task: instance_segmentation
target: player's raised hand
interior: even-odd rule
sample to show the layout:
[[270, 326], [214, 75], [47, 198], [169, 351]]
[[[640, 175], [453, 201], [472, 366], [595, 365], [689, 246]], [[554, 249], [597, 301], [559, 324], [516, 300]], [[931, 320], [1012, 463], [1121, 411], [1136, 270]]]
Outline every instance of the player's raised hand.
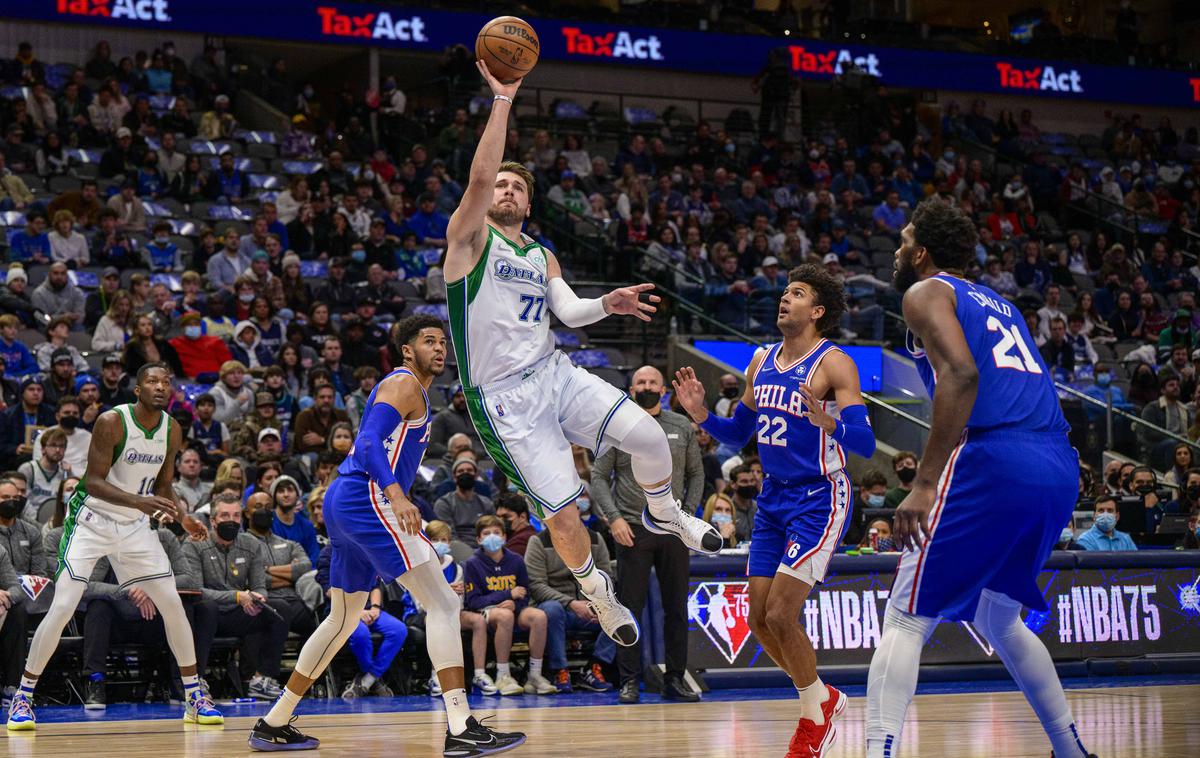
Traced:
[[936, 493], [933, 488], [917, 486], [908, 494], [897, 508], [893, 521], [893, 534], [897, 545], [901, 551], [908, 550], [916, 551], [922, 548], [929, 533], [929, 519]]
[[208, 538], [208, 530], [204, 523], [189, 514], [184, 513], [181, 520], [181, 524], [188, 534], [191, 541], [199, 542]]
[[657, 311], [655, 304], [661, 301], [660, 297], [652, 294], [647, 296], [647, 302], [640, 301], [640, 295], [653, 289], [655, 285], [651, 283], [644, 283], [616, 289], [606, 294], [603, 298], [606, 311], [610, 314], [633, 315], [644, 321], [651, 322], [651, 315]]
[[671, 381], [675, 397], [679, 400], [680, 404], [697, 423], [701, 423], [707, 418], [708, 412], [704, 401], [705, 395], [704, 385], [698, 380], [694, 371], [691, 367], [684, 367], [676, 371], [675, 378]]
[[515, 80], [508, 84], [503, 83], [496, 79], [487, 67], [485, 63], [481, 59], [476, 61], [476, 67], [494, 95], [503, 95], [510, 98], [514, 97], [522, 82], [523, 78]]
[[822, 429], [828, 434], [832, 434], [836, 428], [836, 420], [824, 410], [822, 404], [816, 397], [809, 386], [801, 383], [797, 388], [803, 398], [805, 410], [800, 414], [814, 426]]

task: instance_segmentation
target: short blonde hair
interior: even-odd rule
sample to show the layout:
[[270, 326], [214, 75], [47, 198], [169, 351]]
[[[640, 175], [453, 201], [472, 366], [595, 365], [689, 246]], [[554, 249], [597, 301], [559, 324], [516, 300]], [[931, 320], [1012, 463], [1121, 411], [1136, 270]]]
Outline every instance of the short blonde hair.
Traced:
[[498, 169], [498, 173], [505, 172], [513, 173], [519, 176], [526, 184], [526, 188], [529, 195], [532, 196], [534, 188], [535, 180], [533, 175], [523, 164], [513, 161], [506, 161], [501, 163]]
[[56, 228], [60, 222], [67, 221], [73, 225], [75, 221], [75, 216], [70, 210], [64, 209], [56, 211], [53, 217], [53, 224]]
[[222, 379], [228, 374], [239, 370], [245, 373], [247, 369], [245, 365], [239, 361], [235, 360], [229, 360], [221, 364], [219, 371], [219, 378]]
[[432, 540], [452, 540], [452, 531], [449, 525], [445, 522], [439, 520], [435, 520], [428, 523], [425, 528], [425, 534]]

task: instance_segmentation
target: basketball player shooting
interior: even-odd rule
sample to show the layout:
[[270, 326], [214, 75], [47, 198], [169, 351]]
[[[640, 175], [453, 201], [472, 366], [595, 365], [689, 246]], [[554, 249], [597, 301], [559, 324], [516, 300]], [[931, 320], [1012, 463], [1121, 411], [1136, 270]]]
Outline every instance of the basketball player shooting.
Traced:
[[757, 352], [746, 369], [747, 387], [731, 419], [719, 417], [706, 410], [703, 385], [689, 366], [678, 371], [673, 386], [682, 408], [714, 438], [740, 449], [748, 443], [756, 428], [764, 479], [755, 517], [748, 560], [750, 627], [769, 656], [790, 675], [800, 699], [800, 717], [786, 758], [814, 758], [827, 755], [836, 738], [835, 719], [845, 711], [846, 696], [818, 677], [815, 650], [800, 620], [805, 603], [814, 585], [824, 580], [831, 559], [845, 531], [851, 507], [851, 483], [844, 471], [847, 450], [868, 459], [875, 451], [875, 439], [860, 392], [859, 376], [853, 360], [821, 334], [837, 327], [846, 305], [842, 284], [819, 266], [803, 265], [791, 270], [776, 319], [784, 340]]
[[162, 616], [168, 643], [179, 667], [185, 692], [184, 721], [203, 724], [223, 724], [223, 718], [203, 691], [197, 674], [194, 641], [167, 556], [148, 522], [152, 518], [163, 524], [177, 520], [190, 534], [205, 534], [205, 528], [179, 505], [172, 488], [175, 458], [182, 445], [183, 432], [165, 411], [172, 396], [172, 372], [165, 363], [155, 362], [144, 365], [136, 374], [135, 403], [119, 406], [98, 416], [89, 448], [86, 471], [69, 502], [58, 552], [59, 562], [52, 605], [34, 635], [21, 684], [11, 703], [7, 727], [8, 731], [29, 731], [37, 728], [31, 700], [38, 680], [59, 644], [63, 628], [75, 612], [97, 560], [106, 555], [121, 588], [140, 587]]
[[445, 370], [446, 340], [440, 319], [421, 314], [403, 320], [393, 328], [393, 339], [405, 363], [382, 380], [368, 396], [356, 441], [325, 495], [323, 515], [332, 550], [330, 569], [330, 613], [306, 641], [282, 695], [265, 717], [258, 720], [249, 737], [249, 747], [260, 752], [317, 749], [320, 741], [302, 733], [291, 724], [297, 704], [357, 628], [370, 591], [380, 577], [386, 582], [398, 581], [427, 612], [426, 648], [441, 688], [448, 721], [443, 756], [458, 758], [496, 754], [522, 745], [525, 734], [496, 732], [478, 722], [471, 714], [467, 701], [460, 629], [460, 600], [447, 581], [433, 546], [421, 530], [420, 512], [405, 494], [410, 489], [427, 446], [431, 421], [427, 391], [433, 379]]
[[648, 322], [660, 298], [650, 294], [646, 303], [639, 298], [654, 287], [650, 284], [619, 288], [597, 299], [579, 299], [563, 279], [555, 256], [522, 233], [522, 225], [529, 215], [534, 176], [520, 163], [501, 163], [509, 114], [521, 80], [504, 85], [480, 61], [477, 67], [494, 94], [490, 116], [475, 153], [465, 194], [449, 223], [445, 270], [451, 331], [459, 372], [473, 423], [494, 462], [510, 480], [531, 499], [534, 512], [548, 526], [556, 548], [592, 604], [604, 631], [620, 645], [634, 645], [640, 633], [632, 614], [617, 601], [611, 579], [592, 563], [588, 536], [577, 516], [556, 517], [583, 493], [570, 448], [572, 442], [599, 454], [613, 445], [631, 455], [633, 472], [648, 499], [642, 522], [651, 532], [675, 534], [691, 549], [711, 553], [719, 551], [722, 540], [714, 527], [684, 512], [671, 491], [671, 455], [663, 429], [621, 391], [572, 364], [555, 346], [549, 327], [549, 311], [570, 328], [586, 326], [612, 314], [632, 315]]
[[881, 636], [868, 673], [867, 758], [895, 758], [906, 711], [916, 689], [921, 650], [940, 619], [970, 622], [987, 639], [1033, 708], [1051, 742], [1053, 757], [1088, 758], [1046, 646], [1021, 621], [1022, 604], [1045, 613], [1048, 609], [1036, 579], [1077, 502], [1079, 458], [1070, 444], [1053, 382], [1018, 309], [988, 287], [967, 281], [963, 273], [976, 254], [976, 231], [969, 215], [933, 198], [921, 203], [904, 229], [895, 258], [895, 285], [903, 295], [903, 313], [908, 326], [907, 345], [933, 402], [931, 429], [912, 490], [897, 509], [893, 532], [903, 553], [890, 594]]

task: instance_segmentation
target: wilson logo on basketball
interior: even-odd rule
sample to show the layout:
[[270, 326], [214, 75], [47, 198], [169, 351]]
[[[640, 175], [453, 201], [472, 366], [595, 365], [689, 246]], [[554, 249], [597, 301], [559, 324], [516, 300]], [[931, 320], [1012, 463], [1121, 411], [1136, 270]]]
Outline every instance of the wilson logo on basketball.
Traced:
[[170, 22], [172, 19], [168, 12], [168, 0], [57, 0], [57, 13], [65, 15], [86, 16], [94, 16], [145, 21]]
[[509, 24], [505, 24], [502, 28], [504, 35], [518, 37], [529, 44], [534, 49], [540, 51], [540, 43], [537, 37], [529, 33], [528, 29], [524, 25]]
[[625, 31], [594, 35], [583, 32], [579, 27], [563, 26], [561, 30], [566, 42], [568, 54], [601, 57], [660, 61], [665, 60], [660, 39], [653, 35], [646, 37], [634, 37]]
[[736, 660], [751, 635], [749, 620], [748, 582], [701, 582], [688, 600], [689, 617], [706, 635], [726, 660], [731, 664]]
[[425, 33], [425, 23], [421, 16], [401, 17], [394, 17], [387, 11], [374, 12], [357, 15], [340, 12], [337, 7], [319, 6], [315, 9], [321, 21], [321, 34], [329, 36], [410, 42], [427, 42], [428, 38]]

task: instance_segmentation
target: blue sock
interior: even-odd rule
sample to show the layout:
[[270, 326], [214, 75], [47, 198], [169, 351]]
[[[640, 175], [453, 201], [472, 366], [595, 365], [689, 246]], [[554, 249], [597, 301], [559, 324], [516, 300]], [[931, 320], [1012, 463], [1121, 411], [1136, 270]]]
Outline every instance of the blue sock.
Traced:
[[102, 672], [95, 672], [89, 675], [89, 680], [93, 682], [101, 682], [105, 681], [105, 674]]

